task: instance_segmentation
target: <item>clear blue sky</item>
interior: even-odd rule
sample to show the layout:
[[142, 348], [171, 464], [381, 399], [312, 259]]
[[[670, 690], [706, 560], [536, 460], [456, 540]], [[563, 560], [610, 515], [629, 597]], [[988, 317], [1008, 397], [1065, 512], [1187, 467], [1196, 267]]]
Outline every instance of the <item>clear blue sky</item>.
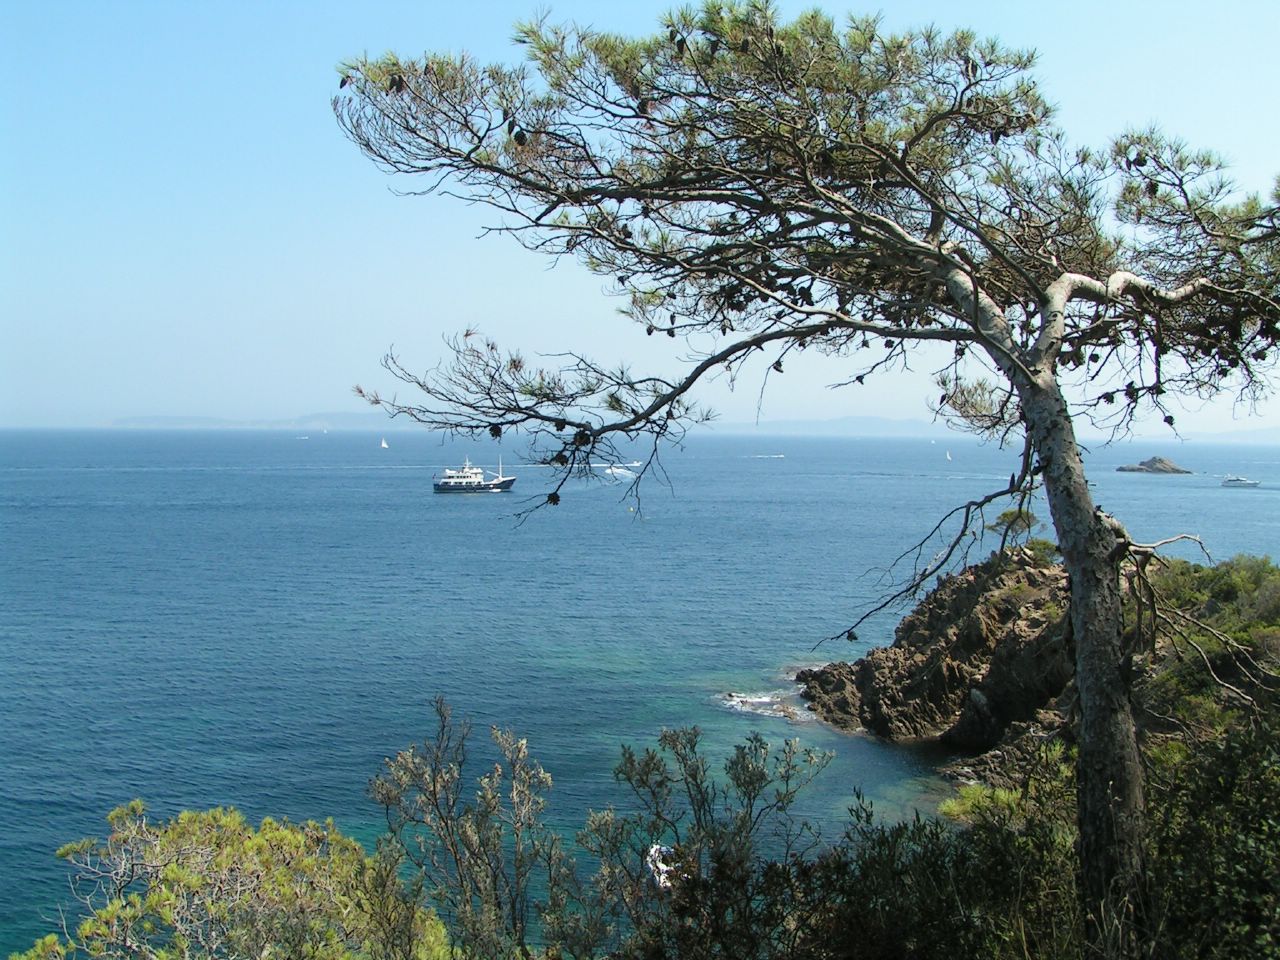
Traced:
[[[510, 24], [549, 7], [553, 17], [629, 32], [652, 31], [666, 3], [512, 2], [171, 2], [1, 0], [0, 35], [7, 81], [0, 123], [0, 426], [94, 426], [144, 414], [282, 419], [320, 411], [361, 410], [351, 384], [387, 385], [377, 363], [390, 344], [425, 369], [439, 355], [441, 336], [472, 324], [529, 353], [578, 346], [600, 359], [642, 361], [660, 346], [617, 317], [598, 280], [573, 264], [550, 265], [502, 238], [476, 239], [484, 215], [447, 198], [396, 197], [391, 182], [342, 137], [329, 108], [341, 59], [364, 52], [467, 49], [483, 59], [515, 60]], [[1059, 121], [1078, 142], [1100, 145], [1125, 127], [1150, 124], [1228, 156], [1243, 187], [1266, 192], [1280, 167], [1280, 132], [1274, 100], [1280, 87], [1280, 2], [1250, 2], [970, 3], [894, 0], [888, 26], [966, 26], [1039, 51], [1041, 89], [1060, 108]], [[874, 413], [926, 417], [922, 379], [886, 382], [872, 395], [826, 391], [839, 370], [776, 379], [760, 411], [765, 419]], [[1250, 418], [1226, 404], [1179, 419], [1192, 430], [1280, 426], [1280, 401]], [[715, 387], [706, 396], [732, 421], [754, 417], [759, 382], [743, 382], [734, 394]], [[826, 2], [831, 14], [876, 10]], [[784, 14], [812, 6], [786, 0]]]

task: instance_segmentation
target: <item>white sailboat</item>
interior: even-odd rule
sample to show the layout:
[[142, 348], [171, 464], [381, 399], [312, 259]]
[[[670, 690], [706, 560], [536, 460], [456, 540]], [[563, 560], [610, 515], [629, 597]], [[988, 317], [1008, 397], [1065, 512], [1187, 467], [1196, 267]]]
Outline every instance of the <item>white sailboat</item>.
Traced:
[[386, 441], [385, 437], [383, 437], [380, 444], [382, 449], [388, 449], [388, 445]]

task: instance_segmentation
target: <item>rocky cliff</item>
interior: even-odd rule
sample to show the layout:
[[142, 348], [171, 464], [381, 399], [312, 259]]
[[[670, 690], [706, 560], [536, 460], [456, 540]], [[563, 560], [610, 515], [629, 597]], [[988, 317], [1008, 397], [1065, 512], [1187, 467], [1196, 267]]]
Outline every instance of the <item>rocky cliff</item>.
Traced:
[[1063, 725], [1058, 703], [1065, 700], [1072, 673], [1066, 623], [1066, 576], [1061, 567], [1039, 561], [1024, 551], [1014, 551], [939, 580], [935, 589], [898, 625], [892, 647], [874, 649], [855, 663], [836, 663], [797, 674], [810, 708], [826, 721], [847, 729], [862, 729], [893, 740], [937, 740], [957, 750], [974, 755], [997, 747], [1008, 748], [1017, 738], [1036, 737]]
[[[946, 767], [953, 775], [1001, 786], [1018, 785], [1030, 759], [1049, 737], [1071, 738], [1075, 696], [1068, 625], [1065, 572], [1021, 549], [944, 578], [899, 625], [892, 646], [873, 650], [855, 663], [836, 663], [798, 674], [811, 709], [830, 722], [849, 729], [863, 729], [887, 739], [937, 741], [960, 756]], [[1213, 739], [1229, 726], [1280, 708], [1280, 571], [1265, 558], [1238, 557], [1209, 568], [1177, 560], [1163, 562], [1150, 581], [1171, 627], [1155, 639], [1128, 637], [1135, 650], [1133, 698], [1140, 736], [1148, 745], [1185, 737]]]

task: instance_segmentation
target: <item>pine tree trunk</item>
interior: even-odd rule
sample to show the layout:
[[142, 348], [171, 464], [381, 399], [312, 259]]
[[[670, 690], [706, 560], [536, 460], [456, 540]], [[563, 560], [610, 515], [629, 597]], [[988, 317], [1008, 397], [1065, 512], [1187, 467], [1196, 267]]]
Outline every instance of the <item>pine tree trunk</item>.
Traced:
[[1120, 558], [1116, 533], [1092, 502], [1067, 406], [1056, 382], [1048, 381], [1023, 389], [1023, 410], [1043, 471], [1043, 478], [1056, 533], [1070, 579], [1071, 608], [1080, 717], [1078, 735], [1078, 817], [1084, 900], [1092, 943], [1107, 957], [1136, 956], [1134, 917], [1142, 868], [1144, 808], [1143, 781], [1129, 690], [1127, 654], [1124, 648], [1119, 570]]

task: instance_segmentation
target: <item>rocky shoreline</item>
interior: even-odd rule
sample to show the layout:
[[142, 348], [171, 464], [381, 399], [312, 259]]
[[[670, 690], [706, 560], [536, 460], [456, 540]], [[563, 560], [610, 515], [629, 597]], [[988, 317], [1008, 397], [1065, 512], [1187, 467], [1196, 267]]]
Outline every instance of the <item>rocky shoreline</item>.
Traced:
[[1003, 785], [1013, 782], [1024, 762], [1046, 739], [1069, 734], [1068, 720], [1073, 696], [1065, 570], [1017, 549], [944, 578], [899, 625], [892, 646], [874, 649], [853, 663], [839, 662], [796, 674], [808, 707], [823, 720], [845, 730], [863, 730], [893, 742], [936, 742], [959, 754], [943, 771], [958, 778]]

